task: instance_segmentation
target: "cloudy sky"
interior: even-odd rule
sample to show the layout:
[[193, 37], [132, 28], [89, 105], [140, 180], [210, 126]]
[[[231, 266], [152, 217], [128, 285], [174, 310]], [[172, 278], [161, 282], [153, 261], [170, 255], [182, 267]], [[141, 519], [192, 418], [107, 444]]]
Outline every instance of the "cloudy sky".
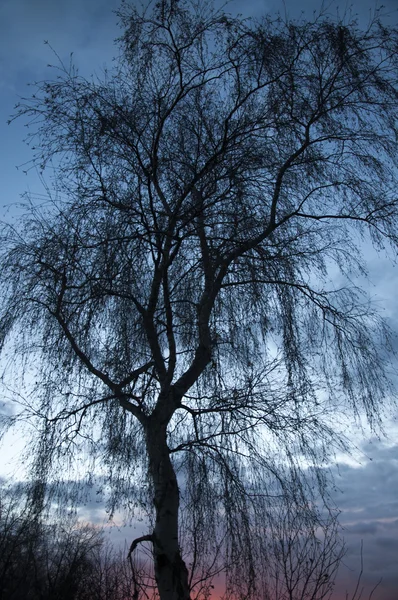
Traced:
[[[0, 216], [7, 219], [18, 213], [15, 206], [24, 190], [40, 195], [44, 191], [35, 172], [23, 173], [23, 165], [31, 157], [23, 141], [26, 131], [21, 123], [6, 124], [19, 97], [29, 94], [28, 82], [36, 81], [53, 76], [46, 65], [57, 62], [45, 40], [49, 42], [61, 59], [67, 61], [71, 51], [82, 74], [87, 75], [94, 71], [100, 72], [105, 64], [111, 65], [111, 60], [116, 51], [113, 41], [118, 34], [117, 17], [111, 12], [119, 6], [119, 0], [4, 0], [0, 0], [0, 177], [1, 184]], [[339, 598], [345, 598], [344, 589], [353, 589], [360, 565], [360, 544], [363, 539], [364, 572], [363, 583], [368, 591], [382, 578], [382, 582], [372, 598], [382, 600], [395, 600], [398, 596], [398, 449], [397, 438], [398, 428], [390, 415], [387, 424], [388, 438], [379, 439], [366, 433], [356, 433], [357, 452], [354, 457], [339, 457], [339, 466], [335, 470], [336, 500], [342, 511], [341, 519], [348, 550], [339, 578]], [[396, 293], [398, 282], [396, 271], [388, 260], [370, 255], [370, 291], [383, 308], [393, 327], [398, 331], [398, 316], [396, 306]], [[257, 15], [262, 12], [280, 10], [296, 17], [303, 10], [308, 17], [322, 4], [317, 0], [284, 0], [237, 0], [229, 5], [230, 12]], [[345, 11], [347, 4], [358, 15], [360, 23], [366, 24], [376, 5], [372, 0], [354, 0], [340, 3], [340, 11]], [[398, 23], [398, 0], [383, 0], [385, 21], [394, 24]], [[120, 540], [131, 533], [123, 529], [116, 537]], [[94, 506], [90, 514], [94, 518]]]

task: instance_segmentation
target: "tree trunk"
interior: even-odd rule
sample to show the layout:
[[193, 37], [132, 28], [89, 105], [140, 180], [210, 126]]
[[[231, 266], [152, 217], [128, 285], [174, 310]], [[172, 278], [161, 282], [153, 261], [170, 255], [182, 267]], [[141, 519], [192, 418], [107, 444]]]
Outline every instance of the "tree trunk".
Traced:
[[189, 600], [188, 570], [182, 558], [178, 540], [178, 526], [179, 492], [176, 475], [170, 458], [166, 434], [167, 425], [152, 418], [146, 432], [146, 440], [149, 459], [149, 473], [152, 481], [154, 492], [153, 500], [156, 514], [156, 520], [153, 535], [153, 547], [155, 574], [160, 600]]

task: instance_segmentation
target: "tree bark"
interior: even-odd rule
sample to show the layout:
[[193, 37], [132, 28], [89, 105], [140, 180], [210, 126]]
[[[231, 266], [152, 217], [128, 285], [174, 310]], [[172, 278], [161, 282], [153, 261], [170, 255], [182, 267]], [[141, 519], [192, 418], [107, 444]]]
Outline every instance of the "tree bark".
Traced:
[[155, 509], [156, 519], [153, 534], [153, 549], [155, 574], [160, 600], [189, 600], [190, 596], [188, 580], [188, 570], [181, 555], [178, 538], [178, 527], [179, 493], [177, 478], [170, 458], [169, 449], [167, 445], [167, 422], [161, 421], [158, 415], [153, 415], [146, 429], [146, 441], [149, 460], [149, 474], [152, 481], [154, 493], [153, 501]]

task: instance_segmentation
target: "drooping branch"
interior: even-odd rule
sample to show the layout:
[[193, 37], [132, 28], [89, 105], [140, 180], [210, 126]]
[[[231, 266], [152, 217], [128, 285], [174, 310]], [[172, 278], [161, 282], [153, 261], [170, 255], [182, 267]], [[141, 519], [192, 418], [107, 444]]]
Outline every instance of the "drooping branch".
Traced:
[[140, 543], [147, 542], [152, 542], [152, 544], [154, 540], [152, 534], [146, 534], [148, 535], [141, 536], [133, 540], [128, 553], [128, 559], [130, 563], [131, 570], [134, 590], [133, 595], [133, 600], [138, 600], [139, 596], [139, 592], [142, 587], [137, 579], [136, 570], [134, 566], [133, 555], [134, 551]]

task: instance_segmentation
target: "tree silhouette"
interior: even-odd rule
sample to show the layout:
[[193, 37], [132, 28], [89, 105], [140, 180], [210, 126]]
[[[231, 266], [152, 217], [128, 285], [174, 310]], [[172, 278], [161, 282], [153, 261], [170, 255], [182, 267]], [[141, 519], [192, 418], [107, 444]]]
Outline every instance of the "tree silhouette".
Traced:
[[133, 596], [132, 580], [124, 556], [111, 547], [105, 540], [104, 531], [96, 526], [82, 523], [77, 520], [76, 516], [65, 511], [53, 511], [49, 519], [43, 520], [32, 512], [33, 507], [26, 495], [26, 486], [13, 484], [7, 487], [0, 485], [0, 600], [116, 600], [132, 600]]
[[[388, 395], [388, 330], [354, 278], [363, 272], [359, 240], [371, 239], [377, 249], [397, 245], [397, 29], [386, 29], [376, 18], [365, 32], [354, 23], [320, 17], [309, 23], [267, 18], [258, 21], [233, 18], [209, 4], [169, 0], [140, 12], [126, 5], [119, 14], [123, 31], [116, 68], [101, 79], [83, 79], [73, 65], [58, 65], [55, 78], [38, 84], [32, 97], [21, 102], [16, 114], [29, 119], [35, 166], [54, 169], [46, 204], [32, 202], [20, 227], [4, 226], [1, 247], [1, 338], [4, 350], [26, 375], [25, 408], [38, 427], [33, 477], [42, 483], [56, 479], [55, 465], [85, 457], [88, 472], [107, 476], [111, 510], [121, 505], [148, 515], [151, 530], [131, 546], [146, 540], [152, 545], [156, 583], [161, 600], [190, 598], [191, 573], [216, 562], [227, 570], [227, 590], [246, 598], [257, 595], [258, 529], [276, 495], [307, 503], [324, 486], [325, 470], [319, 468], [343, 439], [333, 428], [338, 415], [365, 413], [374, 424], [382, 402]], [[188, 565], [192, 551], [197, 563]]]
[[[33, 507], [26, 496], [26, 486], [21, 484], [6, 485], [0, 485], [0, 598], [6, 600], [25, 598], [31, 600], [133, 600], [139, 597], [156, 598], [153, 571], [147, 560], [133, 560], [133, 571], [129, 570], [125, 552], [112, 546], [103, 529], [77, 520], [76, 515], [58, 508], [43, 520], [31, 512]], [[262, 537], [261, 572], [261, 597], [265, 600], [332, 600], [335, 576], [346, 551], [339, 538], [338, 513], [315, 514], [316, 509], [308, 505], [297, 506], [291, 498], [284, 497], [274, 502], [265, 524], [268, 533]], [[209, 598], [213, 590], [219, 588], [219, 582], [211, 583], [214, 569], [204, 570], [191, 586], [192, 598]], [[347, 598], [354, 600], [365, 591], [360, 587], [363, 568], [361, 545], [361, 569], [355, 589]], [[380, 580], [369, 596], [369, 600], [378, 586]], [[194, 562], [197, 558], [192, 552], [191, 558]]]

